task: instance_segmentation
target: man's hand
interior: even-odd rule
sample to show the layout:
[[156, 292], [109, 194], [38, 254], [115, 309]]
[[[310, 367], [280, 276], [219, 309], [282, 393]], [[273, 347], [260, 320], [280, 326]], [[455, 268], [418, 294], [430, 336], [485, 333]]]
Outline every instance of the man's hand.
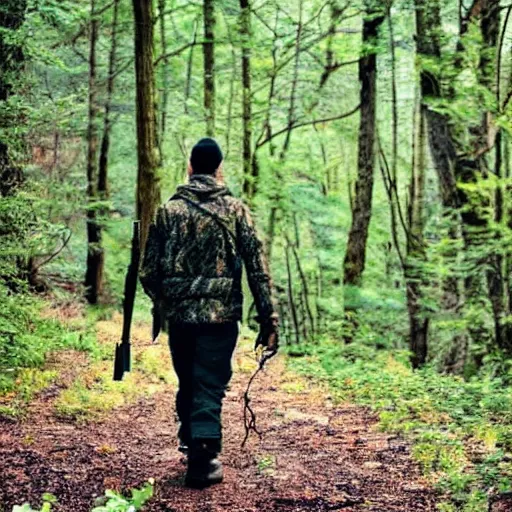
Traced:
[[264, 351], [274, 355], [278, 350], [279, 346], [279, 342], [278, 325], [277, 319], [272, 318], [266, 321], [261, 324], [259, 333], [256, 341], [255, 348], [256, 350], [260, 345], [266, 350]]

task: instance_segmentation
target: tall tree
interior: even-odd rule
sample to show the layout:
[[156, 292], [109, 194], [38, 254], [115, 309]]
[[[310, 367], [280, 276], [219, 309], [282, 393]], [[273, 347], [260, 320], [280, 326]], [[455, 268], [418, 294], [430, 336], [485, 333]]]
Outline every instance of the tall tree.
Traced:
[[[504, 219], [503, 204], [503, 190], [500, 181], [503, 177], [502, 132], [498, 131], [493, 142], [495, 146], [494, 173], [497, 179], [493, 197], [494, 218], [486, 219], [488, 224], [487, 230], [491, 238], [490, 243], [485, 245], [492, 247], [487, 272], [487, 280], [488, 294], [492, 309], [494, 321], [494, 336], [496, 344], [507, 356], [512, 356], [512, 328], [506, 318], [512, 312], [506, 284], [506, 277], [505, 260], [500, 249]], [[496, 104], [495, 112], [485, 112], [482, 117], [482, 123], [481, 134], [483, 147], [488, 147], [493, 131], [491, 116], [502, 114], [500, 82], [501, 68], [501, 52], [511, 13], [511, 7], [509, 7], [503, 28], [500, 36], [501, 19], [499, 2], [494, 2], [487, 0], [482, 4], [480, 27], [483, 40], [480, 64], [480, 82], [488, 91], [494, 95]], [[492, 227], [494, 222], [498, 227], [498, 231]], [[483, 164], [487, 169], [487, 162]]]
[[[439, 101], [442, 97], [441, 81], [435, 71], [435, 67], [429, 66], [429, 62], [437, 62], [441, 57], [441, 38], [442, 30], [440, 0], [415, 0], [417, 54], [421, 62], [420, 77], [421, 117], [426, 120], [428, 141], [433, 163], [437, 173], [442, 204], [449, 227], [449, 236], [453, 243], [459, 238], [460, 225], [458, 210], [459, 202], [456, 178], [454, 169], [457, 152], [448, 115], [431, 107], [428, 101]], [[444, 310], [460, 323], [462, 322], [461, 312], [463, 303], [463, 288], [457, 275], [453, 272], [442, 282], [443, 292], [442, 305]], [[453, 336], [451, 347], [445, 365], [446, 370], [453, 373], [461, 373], [465, 366], [468, 354], [468, 335], [463, 329]], [[453, 267], [458, 256], [456, 250], [448, 250], [445, 255]]]
[[86, 273], [85, 277], [86, 297], [89, 303], [96, 304], [101, 294], [103, 281], [104, 259], [104, 252], [102, 246], [101, 228], [98, 219], [98, 154], [99, 132], [99, 109], [97, 101], [97, 84], [96, 73], [97, 61], [96, 51], [99, 26], [99, 22], [96, 11], [96, 0], [90, 0], [90, 13], [91, 17], [90, 30], [89, 75], [89, 112], [87, 136], [88, 147], [87, 158], [87, 180], [88, 184], [87, 191], [88, 200], [87, 215], [87, 237], [88, 245]]
[[252, 171], [257, 169], [257, 165], [253, 165], [252, 142], [252, 103], [251, 80], [251, 9], [250, 0], [240, 0], [240, 6], [241, 10], [240, 19], [240, 32], [242, 47], [242, 78], [243, 96], [242, 100], [243, 134], [243, 166], [244, 178], [243, 189], [245, 194], [249, 199], [253, 197], [256, 190], [256, 182], [257, 176]]
[[347, 244], [344, 266], [344, 284], [353, 285], [360, 285], [365, 265], [368, 230], [371, 218], [374, 176], [375, 152], [377, 81], [377, 66], [376, 43], [379, 28], [385, 19], [380, 11], [367, 10], [363, 22], [362, 54], [359, 60], [359, 79], [361, 84], [360, 95], [360, 116], [358, 162], [358, 174], [355, 188], [354, 207], [352, 213], [352, 223]]
[[414, 117], [415, 127], [413, 145], [413, 156], [412, 173], [409, 187], [407, 249], [407, 256], [404, 271], [406, 283], [406, 294], [409, 318], [409, 342], [413, 368], [422, 367], [427, 361], [428, 347], [428, 337], [429, 319], [426, 315], [421, 303], [423, 292], [424, 279], [421, 264], [426, 260], [424, 234], [425, 216], [424, 212], [426, 177], [426, 120], [421, 106], [415, 110]]
[[163, 57], [162, 74], [162, 89], [160, 109], [160, 121], [159, 130], [160, 136], [159, 138], [161, 159], [164, 160], [163, 145], [163, 141], [165, 136], [167, 121], [167, 113], [169, 98], [169, 89], [170, 85], [169, 76], [169, 60], [167, 56], [167, 42], [166, 19], [165, 11], [166, 9], [166, 0], [158, 0], [158, 10], [160, 33], [161, 52]]
[[141, 222], [141, 247], [145, 247], [150, 224], [153, 220], [156, 209], [160, 201], [160, 189], [158, 173], [160, 158], [158, 147], [154, 62], [154, 23], [153, 4], [152, 0], [133, 0], [135, 31], [136, 104], [137, 118], [137, 142], [138, 164], [137, 193], [137, 215]]
[[[464, 299], [457, 279], [453, 277], [445, 281], [445, 308], [458, 315], [463, 302], [477, 308], [481, 304], [483, 277], [481, 261], [484, 248], [489, 240], [489, 220], [482, 212], [482, 207], [490, 202], [482, 195], [475, 200], [468, 192], [488, 170], [486, 155], [494, 143], [495, 131], [492, 127], [490, 112], [486, 110], [484, 97], [473, 98], [481, 106], [481, 121], [462, 127], [447, 114], [438, 112], [425, 104], [423, 108], [428, 122], [429, 141], [434, 164], [439, 178], [443, 206], [451, 223], [450, 235], [452, 239], [458, 238], [459, 224], [465, 247], [464, 257], [468, 271], [464, 281]], [[466, 15], [460, 18], [460, 39], [454, 64], [456, 74], [463, 72], [464, 35], [468, 34], [470, 23], [478, 23], [482, 36], [482, 48], [478, 72], [478, 82], [492, 94], [496, 84], [494, 64], [496, 56], [500, 22], [499, 17], [499, 4], [492, 0], [474, 0]], [[417, 51], [424, 60], [439, 60], [441, 56], [440, 36], [442, 32], [440, 4], [438, 0], [430, 1], [416, 0]], [[421, 90], [423, 98], [433, 100], [453, 100], [457, 93], [452, 85], [445, 93], [434, 66], [423, 65], [421, 72]], [[499, 319], [503, 316], [501, 265], [496, 266], [487, 273], [490, 297], [496, 324], [496, 340], [500, 339]], [[468, 352], [468, 340], [463, 334], [454, 338], [451, 352], [446, 365], [449, 371], [460, 373], [464, 368]], [[472, 339], [477, 340], [484, 336], [479, 325], [469, 325], [468, 330]], [[456, 260], [456, 254], [450, 254], [451, 259]]]
[[[24, 23], [27, 6], [27, 0], [5, 0], [0, 7], [0, 102], [7, 101], [12, 92], [13, 82], [22, 66], [24, 59], [24, 54], [21, 46], [8, 37], [8, 31], [17, 31]], [[12, 194], [23, 181], [23, 174], [22, 169], [12, 163], [9, 153], [9, 146], [7, 140], [0, 140], [0, 196], [6, 196]], [[5, 121], [0, 121], [0, 126], [4, 127]]]
[[215, 15], [214, 0], [204, 0], [203, 7], [204, 34], [203, 51], [204, 75], [204, 105], [206, 117], [206, 130], [209, 137], [215, 136], [215, 101], [216, 97], [215, 90], [215, 28], [216, 20]]
[[110, 138], [112, 126], [111, 112], [115, 86], [116, 74], [117, 47], [118, 43], [119, 29], [118, 24], [120, 0], [114, 0], [111, 33], [111, 48], [109, 58], [107, 85], [107, 93], [104, 110], [104, 123], [99, 162], [98, 185], [98, 191], [101, 201], [107, 200], [109, 195], [108, 182], [108, 170], [110, 143]]

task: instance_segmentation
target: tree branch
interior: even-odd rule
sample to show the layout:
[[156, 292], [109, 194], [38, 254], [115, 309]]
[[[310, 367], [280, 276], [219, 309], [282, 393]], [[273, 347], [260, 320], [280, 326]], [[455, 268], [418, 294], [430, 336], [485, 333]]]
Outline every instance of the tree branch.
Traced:
[[179, 55], [191, 47], [200, 44], [202, 44], [202, 42], [197, 42], [193, 41], [195, 42], [190, 42], [175, 50], [164, 55], [159, 56], [155, 61], [154, 64], [156, 66], [162, 61], [176, 56]]
[[301, 123], [295, 123], [291, 126], [288, 126], [274, 133], [269, 137], [268, 137], [257, 144], [257, 148], [259, 148], [266, 144], [276, 137], [285, 133], [289, 130], [291, 130], [304, 127], [343, 119], [351, 116], [361, 109], [359, 104], [355, 108], [348, 112], [335, 116], [326, 118], [300, 122]]

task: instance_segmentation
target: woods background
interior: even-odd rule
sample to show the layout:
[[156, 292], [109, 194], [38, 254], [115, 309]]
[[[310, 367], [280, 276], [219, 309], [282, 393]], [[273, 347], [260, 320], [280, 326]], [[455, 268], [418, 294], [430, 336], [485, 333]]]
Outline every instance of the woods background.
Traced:
[[[124, 275], [128, 261], [132, 218], [142, 218], [143, 239], [156, 207], [184, 180], [191, 146], [205, 134], [216, 137], [225, 152], [224, 176], [230, 188], [253, 207], [270, 262], [280, 310], [282, 337], [297, 366], [321, 375], [375, 406], [393, 403], [392, 428], [407, 420], [412, 431], [426, 410], [450, 415], [463, 462], [446, 468], [438, 454], [450, 444], [436, 438], [433, 451], [419, 444], [419, 456], [429, 471], [449, 473], [449, 491], [463, 510], [479, 510], [493, 492], [510, 491], [512, 435], [512, 287], [511, 102], [512, 96], [511, 3], [497, 0], [341, 0], [276, 2], [272, 0], [213, 1], [149, 0], [3, 0], [0, 10], [0, 365], [0, 393], [16, 393], [25, 370], [43, 365], [48, 351], [69, 347], [92, 351], [88, 335], [65, 336], [38, 315], [48, 300], [61, 304], [88, 301], [93, 319], [120, 308]], [[468, 434], [489, 449], [477, 462], [462, 440]], [[407, 368], [407, 382], [392, 382], [392, 360]], [[149, 315], [151, 305], [139, 294], [137, 318]], [[12, 404], [5, 402], [0, 412], [15, 414]], [[457, 480], [460, 467], [473, 468]], [[383, 397], [374, 391], [384, 385]]]

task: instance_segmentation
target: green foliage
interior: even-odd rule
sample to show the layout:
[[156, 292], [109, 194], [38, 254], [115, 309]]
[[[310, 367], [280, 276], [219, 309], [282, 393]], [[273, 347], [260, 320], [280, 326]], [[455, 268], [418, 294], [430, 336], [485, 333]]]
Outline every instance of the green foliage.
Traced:
[[42, 497], [42, 505], [40, 509], [36, 509], [32, 508], [30, 504], [26, 503], [21, 506], [14, 506], [12, 512], [51, 512], [52, 505], [57, 503], [56, 497], [49, 493], [45, 493]]
[[276, 459], [274, 455], [261, 455], [257, 460], [257, 468], [259, 473], [266, 475], [271, 475], [274, 473], [276, 464]]
[[[342, 267], [351, 220], [358, 159], [359, 113], [339, 121], [318, 122], [292, 130], [286, 147], [286, 126], [340, 115], [359, 104], [358, 58], [370, 48], [362, 48], [360, 30], [363, 11], [381, 7], [383, 2], [340, 2], [302, 1], [302, 40], [297, 44], [299, 2], [290, 2], [285, 9], [268, 2], [253, 6], [251, 41], [242, 41], [238, 33], [239, 9], [237, 2], [220, 2], [217, 9], [216, 44], [217, 138], [225, 150], [225, 179], [236, 195], [242, 195], [242, 143], [240, 51], [243, 43], [251, 46], [253, 148], [271, 132], [282, 134], [257, 148], [258, 192], [252, 205], [261, 236], [272, 242], [272, 275], [278, 288], [284, 315], [289, 314], [289, 287], [297, 305], [304, 299], [300, 272], [292, 256], [291, 283], [287, 283], [286, 248], [290, 244], [296, 248], [309, 289], [308, 296], [317, 331], [312, 343], [289, 345], [292, 366], [330, 382], [339, 397], [367, 404], [379, 411], [382, 429], [410, 434], [415, 440], [414, 457], [451, 499], [442, 510], [482, 511], [488, 488], [509, 489], [512, 410], [512, 362], [495, 343], [493, 313], [485, 281], [496, 256], [511, 259], [510, 194], [504, 194], [504, 220], [496, 217], [496, 190], [511, 191], [511, 179], [491, 175], [495, 157], [488, 151], [481, 171], [457, 189], [469, 199], [462, 212], [442, 209], [438, 177], [429, 158], [425, 176], [425, 258], [410, 260], [422, 289], [422, 318], [429, 318], [430, 366], [414, 374], [408, 364], [409, 323], [402, 267], [392, 243], [388, 198], [377, 165], [363, 287], [343, 287]], [[85, 140], [87, 131], [89, 2], [29, 0], [25, 21], [18, 31], [2, 31], [8, 42], [22, 46], [25, 59], [22, 73], [9, 73], [12, 95], [0, 105], [0, 139], [8, 144], [11, 160], [22, 164], [26, 182], [14, 195], [0, 198], [0, 394], [15, 393], [22, 404], [56, 378], [52, 370], [43, 370], [47, 352], [71, 349], [89, 352], [94, 360], [94, 383], [80, 376], [56, 403], [59, 414], [79, 419], [114, 407], [136, 394], [137, 380], [111, 388], [108, 346], [97, 346], [92, 326], [111, 314], [110, 304], [120, 309], [129, 250], [137, 173], [133, 65], [133, 20], [130, 2], [121, 2], [116, 82], [112, 107], [113, 130], [109, 160], [109, 199], [91, 205], [107, 214], [100, 216], [106, 260], [106, 306], [89, 310], [86, 324], [64, 326], [41, 316], [43, 303], [27, 294], [26, 282], [34, 270], [60, 295], [57, 285], [76, 286], [78, 295], [85, 271], [86, 240], [85, 211]], [[459, 153], [473, 154], [475, 137], [486, 111], [492, 113], [491, 126], [503, 128], [503, 175], [510, 174], [511, 103], [504, 110], [497, 106], [493, 87], [482, 86], [482, 56], [489, 56], [490, 75], [495, 75], [495, 54], [484, 46], [478, 21], [470, 23], [466, 34], [460, 38], [458, 1], [442, 2], [442, 26], [428, 28], [441, 41], [441, 59], [415, 55], [414, 10], [410, 1], [397, 1], [390, 9], [395, 40], [390, 42], [387, 22], [371, 48], [378, 54], [377, 145], [385, 156], [393, 153], [391, 121], [396, 107], [398, 125], [397, 192], [405, 218], [409, 212], [409, 185], [415, 152], [413, 110], [418, 101], [418, 73], [423, 68], [440, 80], [442, 97], [421, 99], [428, 108], [447, 117]], [[188, 152], [195, 141], [204, 135], [202, 53], [191, 47], [156, 65], [159, 115], [163, 112], [163, 89], [168, 93], [167, 130], [159, 136], [164, 161], [160, 173], [164, 201], [184, 179]], [[198, 26], [201, 40], [201, 3], [178, 0], [167, 6], [174, 12], [164, 17], [168, 53], [191, 41]], [[112, 8], [101, 4], [97, 62], [98, 98], [103, 112], [111, 35]], [[472, 334], [466, 380], [436, 373], [444, 366], [457, 336]], [[485, 232], [476, 233], [479, 242], [470, 248], [460, 234], [460, 214], [472, 209], [485, 221]], [[169, 376], [158, 364], [158, 355], [148, 350], [136, 360], [146, 378], [166, 382]], [[151, 304], [139, 290], [134, 321], [148, 318]], [[460, 289], [453, 308], [446, 308], [446, 282], [456, 281]], [[479, 283], [477, 297], [466, 301], [461, 288], [472, 277]], [[156, 59], [163, 53], [159, 17], [155, 26]], [[392, 83], [390, 47], [394, 48], [397, 84]], [[511, 63], [503, 58], [502, 85], [507, 81]], [[129, 507], [119, 495], [111, 495], [112, 506]], [[16, 416], [20, 408], [4, 405], [0, 412]], [[341, 10], [331, 32], [331, 8]], [[396, 86], [398, 104], [390, 102], [392, 85]], [[501, 326], [512, 322], [506, 311], [499, 319]], [[271, 212], [276, 212], [273, 239], [270, 232]], [[323, 83], [323, 73], [340, 65]], [[282, 318], [283, 332], [290, 326], [290, 318]], [[398, 244], [405, 249], [404, 233], [398, 235]], [[352, 345], [340, 345], [345, 338], [356, 338]], [[270, 98], [271, 76], [276, 95]]]
[[512, 389], [503, 386], [501, 380], [486, 377], [484, 373], [467, 381], [456, 377], [438, 374], [432, 366], [417, 372], [410, 370], [407, 352], [376, 350], [374, 342], [362, 335], [351, 345], [343, 345], [339, 341], [325, 340], [320, 344], [301, 346], [304, 357], [298, 357], [298, 347], [293, 347], [289, 364], [294, 369], [329, 383], [336, 398], [341, 401], [353, 401], [370, 406], [379, 413], [381, 428], [391, 432], [406, 434], [414, 441], [413, 455], [424, 471], [444, 494], [450, 497], [446, 510], [451, 510], [449, 503], [455, 504], [465, 512], [481, 510], [477, 508], [486, 502], [489, 489], [512, 490], [512, 465], [509, 460], [512, 448]]
[[83, 351], [93, 354], [98, 353], [94, 334], [80, 324], [76, 328], [65, 326], [55, 319], [45, 317], [42, 312], [46, 302], [26, 294], [14, 294], [4, 284], [0, 283], [0, 394], [4, 395], [14, 393], [16, 397], [11, 407], [4, 409], [3, 413], [18, 414], [17, 408], [30, 400], [34, 394], [46, 387], [55, 378], [55, 371], [41, 371], [48, 353], [60, 350], [72, 350]]
[[[91, 512], [135, 512], [141, 510], [144, 504], [153, 496], [154, 490], [154, 480], [151, 479], [139, 489], [132, 489], [130, 497], [126, 497], [119, 493], [109, 490], [106, 491], [104, 497], [99, 499], [102, 504], [91, 509]], [[46, 492], [41, 499], [43, 503], [41, 509], [34, 509], [27, 503], [21, 506], [14, 506], [11, 512], [51, 512], [53, 504], [57, 503], [56, 497]]]
[[135, 512], [141, 509], [146, 502], [153, 496], [154, 488], [154, 482], [151, 478], [144, 486], [139, 489], [133, 489], [131, 492], [131, 497], [127, 498], [120, 494], [113, 491], [107, 490], [105, 494], [106, 502], [104, 505], [98, 506], [92, 509], [91, 512]]
[[[170, 381], [168, 368], [156, 365], [156, 354], [150, 355], [143, 354], [139, 359], [137, 355], [133, 364], [138, 371], [134, 371], [129, 374], [120, 383], [112, 381], [112, 356], [110, 352], [108, 360], [95, 363], [87, 368], [87, 371], [79, 375], [73, 382], [70, 387], [62, 391], [54, 404], [55, 411], [58, 416], [69, 420], [84, 421], [89, 421], [97, 419], [119, 407], [134, 402], [138, 399], [145, 398], [156, 392], [161, 390], [161, 384]], [[162, 359], [162, 353], [158, 354], [160, 364]]]

